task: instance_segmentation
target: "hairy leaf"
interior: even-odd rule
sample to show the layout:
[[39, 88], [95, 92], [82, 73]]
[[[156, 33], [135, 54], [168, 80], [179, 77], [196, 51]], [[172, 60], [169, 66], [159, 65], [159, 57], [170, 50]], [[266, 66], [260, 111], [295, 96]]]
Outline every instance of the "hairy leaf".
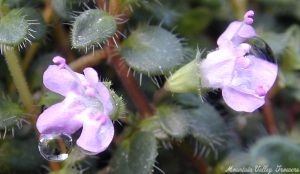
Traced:
[[157, 146], [155, 137], [151, 133], [147, 132], [137, 132], [131, 137], [123, 142], [119, 147], [115, 153], [111, 162], [111, 169], [113, 174], [131, 174], [136, 173], [143, 174], [147, 174], [151, 173], [152, 168], [154, 164], [155, 159], [157, 155]]
[[86, 48], [93, 48], [100, 45], [115, 34], [117, 30], [117, 25], [115, 20], [113, 16], [111, 16], [104, 11], [97, 9], [90, 9], [85, 11], [77, 17], [73, 25], [72, 36], [72, 46], [79, 49]]
[[292, 173], [296, 173], [300, 172], [300, 158], [299, 160], [300, 152], [300, 147], [289, 139], [285, 137], [275, 136], [271, 137], [264, 138], [259, 141], [250, 149], [250, 153], [253, 166], [256, 165], [268, 166], [268, 168], [271, 168], [275, 170], [278, 165], [279, 165], [283, 168], [298, 168], [299, 172], [294, 172]]
[[28, 33], [29, 25], [22, 14], [21, 11], [16, 9], [11, 11], [6, 15], [0, 18], [0, 44], [2, 48], [1, 49], [6, 46], [15, 46], [23, 42], [25, 40], [24, 39]]
[[160, 27], [152, 26], [146, 26], [144, 25], [135, 30], [131, 34], [122, 44], [122, 55], [129, 66], [139, 72], [151, 74], [151, 75], [164, 74], [168, 73], [178, 66], [184, 62], [184, 55], [182, 46], [179, 39], [174, 35], [168, 31]]

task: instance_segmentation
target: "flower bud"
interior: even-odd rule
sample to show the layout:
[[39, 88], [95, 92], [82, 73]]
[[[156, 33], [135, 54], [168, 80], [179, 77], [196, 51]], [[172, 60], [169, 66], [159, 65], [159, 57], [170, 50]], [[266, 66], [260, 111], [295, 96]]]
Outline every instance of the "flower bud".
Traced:
[[179, 69], [172, 75], [169, 77], [164, 86], [165, 89], [171, 92], [178, 93], [190, 92], [194, 93], [198, 93], [200, 90], [200, 82], [198, 65], [197, 63], [200, 56], [200, 52], [198, 51], [195, 59], [185, 65]]

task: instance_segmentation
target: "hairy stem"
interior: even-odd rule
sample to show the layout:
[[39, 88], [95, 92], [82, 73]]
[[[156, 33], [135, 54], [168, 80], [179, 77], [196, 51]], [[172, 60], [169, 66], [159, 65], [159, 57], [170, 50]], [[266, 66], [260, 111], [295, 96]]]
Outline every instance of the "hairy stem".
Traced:
[[131, 99], [141, 116], [141, 117], [145, 118], [153, 115], [154, 111], [147, 100], [146, 97], [139, 87], [139, 86], [133, 75], [129, 69], [129, 68], [121, 58], [119, 55], [118, 55], [108, 60], [108, 63], [113, 67], [127, 92]]
[[[117, 74], [133, 103], [137, 109], [142, 118], [146, 118], [151, 116], [154, 114], [154, 110], [152, 106], [151, 106], [143, 92], [141, 90], [139, 86], [132, 73], [127, 65], [122, 59], [119, 53], [115, 50], [115, 46], [114, 42], [110, 39], [104, 49], [106, 53], [106, 55], [110, 56], [108, 59], [108, 64], [112, 66]], [[98, 7], [106, 6], [109, 1], [108, 7], [109, 5], [109, 13], [112, 15], [116, 15], [120, 13], [121, 7], [120, 9], [121, 4], [120, 0], [114, 0], [108, 1], [98, 0], [97, 3]], [[121, 33], [123, 29], [123, 25], [118, 25], [118, 29]], [[118, 43], [120, 42], [119, 38], [115, 38], [116, 42]], [[123, 18], [129, 18], [127, 17], [131, 14], [126, 14]]]
[[[31, 94], [20, 65], [19, 62], [19, 56], [15, 49], [7, 49], [9, 50], [5, 51], [5, 59], [7, 63], [8, 67], [8, 68], [13, 79], [13, 81], [19, 93], [20, 97], [21, 100], [27, 112], [32, 113], [33, 113], [34, 109], [34, 102], [33, 102]], [[35, 118], [31, 119], [34, 120], [34, 119]]]

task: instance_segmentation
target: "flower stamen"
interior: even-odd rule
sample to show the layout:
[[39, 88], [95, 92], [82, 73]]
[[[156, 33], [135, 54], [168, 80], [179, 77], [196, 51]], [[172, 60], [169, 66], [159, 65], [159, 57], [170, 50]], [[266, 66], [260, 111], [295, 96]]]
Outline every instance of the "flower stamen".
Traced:
[[244, 16], [244, 19], [241, 24], [237, 30], [234, 34], [232, 38], [232, 41], [237, 35], [238, 37], [238, 34], [245, 24], [246, 25], [251, 25], [254, 21], [253, 16], [254, 18], [254, 11], [250, 10], [246, 12]]
[[250, 10], [246, 12], [244, 16], [244, 21], [242, 21], [246, 24], [250, 25], [255, 21], [253, 19], [254, 15], [254, 11]]

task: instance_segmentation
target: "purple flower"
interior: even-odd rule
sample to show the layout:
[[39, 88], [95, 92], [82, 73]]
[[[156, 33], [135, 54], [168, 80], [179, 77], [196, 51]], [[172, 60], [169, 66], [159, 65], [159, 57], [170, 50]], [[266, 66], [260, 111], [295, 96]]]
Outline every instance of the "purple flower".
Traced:
[[237, 111], [252, 112], [261, 106], [265, 103], [265, 96], [266, 94], [272, 86], [277, 76], [277, 72], [278, 68], [276, 64], [265, 58], [265, 56], [253, 54], [254, 45], [247, 43], [248, 40], [256, 37], [256, 33], [252, 26], [254, 13], [253, 11], [248, 11], [244, 16], [244, 20], [241, 22], [236, 21], [231, 23], [218, 39], [217, 41], [218, 49], [209, 53], [205, 59], [200, 64], [201, 82], [203, 87], [214, 88], [221, 88], [224, 100], [228, 106]]
[[58, 65], [50, 65], [43, 75], [43, 83], [48, 89], [65, 97], [65, 99], [61, 102], [53, 105], [46, 109], [39, 117], [37, 121], [37, 129], [42, 134], [61, 133], [72, 134], [82, 127], [82, 131], [80, 136], [77, 141], [77, 145], [83, 149], [93, 154], [99, 153], [105, 150], [112, 140], [114, 133], [114, 128], [109, 116], [113, 109], [113, 101], [107, 88], [103, 83], [99, 82], [98, 74], [93, 68], [84, 68], [84, 75], [74, 72], [67, 66], [64, 58], [58, 56], [53, 58], [53, 62]]

